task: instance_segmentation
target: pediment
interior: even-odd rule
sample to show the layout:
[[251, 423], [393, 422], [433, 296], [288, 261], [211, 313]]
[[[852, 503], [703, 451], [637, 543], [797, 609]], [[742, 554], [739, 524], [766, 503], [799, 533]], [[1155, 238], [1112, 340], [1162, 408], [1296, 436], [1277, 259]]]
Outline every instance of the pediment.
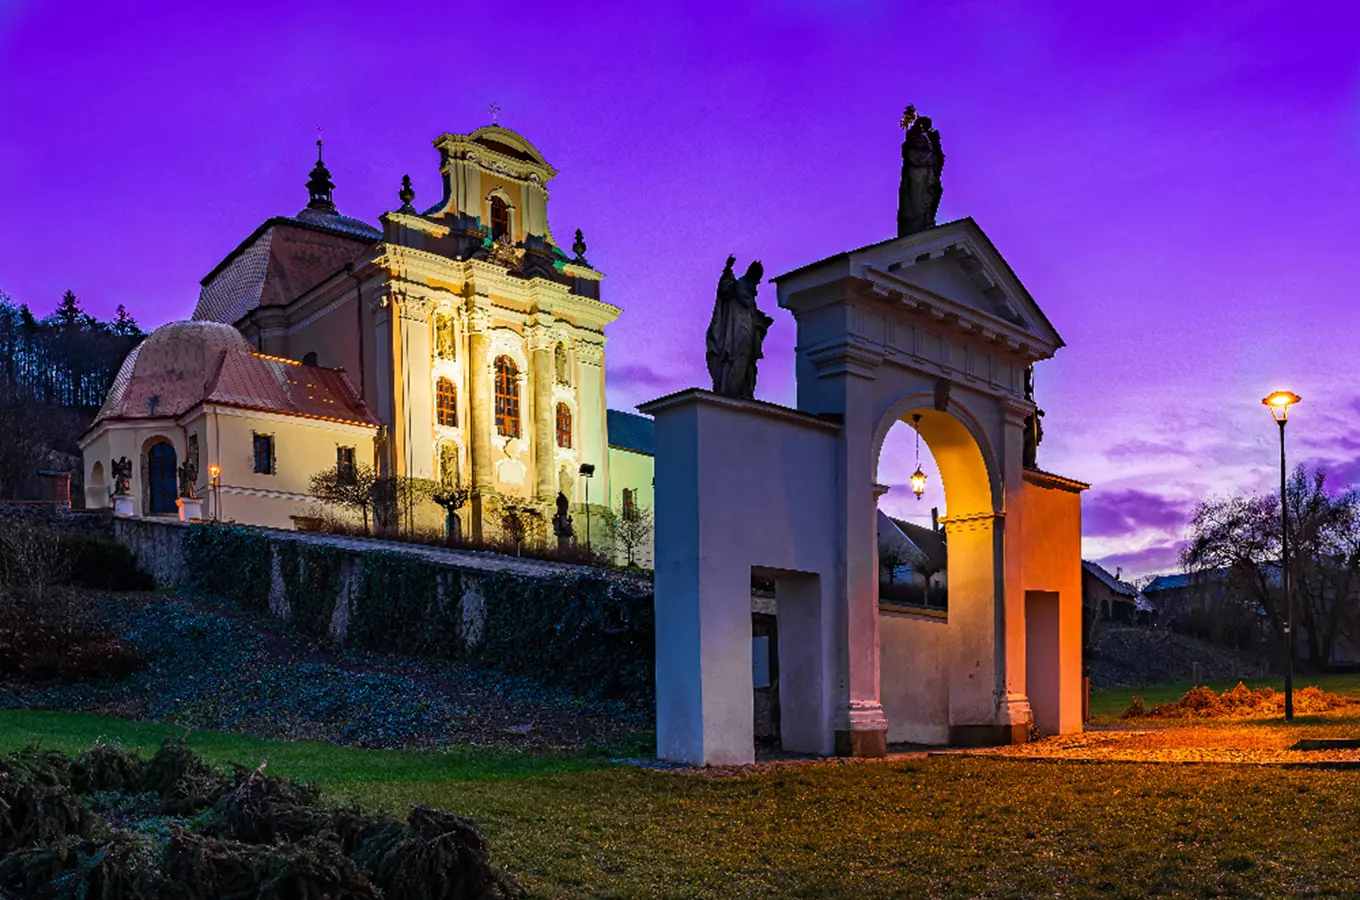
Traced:
[[984, 232], [969, 218], [848, 252], [777, 277], [781, 305], [798, 314], [805, 301], [819, 306], [838, 292], [827, 293], [816, 288], [850, 277], [863, 288], [859, 295], [877, 298], [906, 317], [926, 317], [948, 330], [984, 335], [990, 340], [1006, 344], [1035, 359], [1050, 357], [1065, 342]]

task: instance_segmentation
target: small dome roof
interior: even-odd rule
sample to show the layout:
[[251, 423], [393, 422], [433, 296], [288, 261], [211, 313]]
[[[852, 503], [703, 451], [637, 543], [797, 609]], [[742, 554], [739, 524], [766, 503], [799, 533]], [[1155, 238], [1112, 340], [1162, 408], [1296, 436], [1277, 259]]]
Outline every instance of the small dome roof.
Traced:
[[164, 324], [130, 352], [124, 361], [95, 420], [96, 424], [106, 418], [158, 418], [178, 416], [202, 401], [225, 354], [230, 351], [252, 352], [253, 348], [240, 332], [230, 325], [207, 321], [182, 321]]

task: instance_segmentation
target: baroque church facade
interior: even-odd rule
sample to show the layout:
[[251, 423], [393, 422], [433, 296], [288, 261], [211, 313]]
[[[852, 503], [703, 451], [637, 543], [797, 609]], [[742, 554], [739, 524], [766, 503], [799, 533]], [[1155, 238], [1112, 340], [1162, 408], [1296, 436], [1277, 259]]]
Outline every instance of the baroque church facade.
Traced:
[[[232, 326], [256, 358], [303, 365], [279, 367], [280, 388], [315, 426], [327, 423], [317, 404], [334, 403], [337, 423], [372, 422], [370, 446], [355, 449], [326, 434], [316, 440], [336, 446], [337, 465], [371, 461], [379, 472], [470, 488], [470, 500], [460, 513], [463, 533], [479, 540], [500, 538], [505, 506], [533, 506], [547, 518], [560, 491], [580, 514], [588, 492], [592, 508], [605, 506], [649, 502], [650, 472], [637, 475], [648, 483], [612, 489], [608, 421], [624, 415], [649, 430], [651, 421], [624, 413], [606, 417], [605, 329], [621, 312], [601, 298], [602, 274], [588, 262], [579, 230], [569, 253], [553, 235], [548, 218], [549, 183], [558, 173], [528, 140], [511, 130], [493, 124], [466, 134], [444, 134], [436, 139], [443, 190], [438, 202], [418, 212], [409, 178], [403, 179], [399, 207], [380, 216], [378, 227], [339, 213], [321, 149], [307, 185], [310, 199], [299, 215], [268, 218], [205, 277], [192, 321]], [[325, 453], [309, 452], [309, 466], [268, 489], [252, 482], [221, 508], [238, 521], [283, 525], [314, 504], [304, 485]], [[95, 433], [118, 426], [120, 405], [107, 403], [86, 440], [87, 483], [105, 492], [91, 456], [114, 455]], [[298, 372], [341, 370], [353, 396], [318, 398]], [[247, 467], [238, 460], [207, 460], [221, 472], [218, 492], [234, 493], [233, 469]], [[127, 395], [128, 383], [166, 374], [136, 375], [133, 354], [109, 397]], [[290, 447], [272, 447], [278, 474], [285, 472]], [[209, 491], [208, 466], [195, 459], [200, 491]], [[247, 388], [236, 409], [253, 406]], [[261, 412], [289, 414], [277, 403]]]

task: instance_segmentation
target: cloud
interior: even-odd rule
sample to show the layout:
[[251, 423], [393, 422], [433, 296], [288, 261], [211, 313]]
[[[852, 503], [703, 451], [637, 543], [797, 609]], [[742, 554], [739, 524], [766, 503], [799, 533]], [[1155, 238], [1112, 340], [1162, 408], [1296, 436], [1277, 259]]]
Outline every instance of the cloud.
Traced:
[[1146, 528], [1164, 530], [1179, 529], [1189, 520], [1191, 504], [1187, 501], [1174, 500], [1135, 488], [1118, 491], [1095, 492], [1083, 505], [1083, 535], [1090, 537], [1105, 537], [1126, 536]]
[[628, 363], [609, 367], [608, 376], [610, 383], [623, 387], [640, 387], [658, 390], [665, 390], [675, 386], [675, 379], [659, 372], [644, 364], [634, 363]]
[[1191, 455], [1190, 451], [1183, 442], [1162, 442], [1145, 440], [1140, 438], [1134, 438], [1109, 447], [1104, 454], [1110, 458], [1161, 456], [1187, 456]]
[[1176, 541], [1151, 545], [1137, 550], [1107, 555], [1094, 560], [1110, 572], [1122, 568], [1125, 580], [1155, 573], [1162, 574], [1180, 571], [1179, 555], [1186, 542]]

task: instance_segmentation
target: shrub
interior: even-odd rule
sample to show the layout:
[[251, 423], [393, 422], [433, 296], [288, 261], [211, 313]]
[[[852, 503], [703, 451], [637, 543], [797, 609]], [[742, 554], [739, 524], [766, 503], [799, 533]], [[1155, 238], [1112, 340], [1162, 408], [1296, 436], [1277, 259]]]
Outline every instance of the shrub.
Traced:
[[78, 586], [98, 590], [123, 591], [149, 591], [155, 589], [154, 578], [139, 568], [136, 555], [130, 548], [106, 534], [98, 532], [67, 532], [61, 539], [69, 560], [70, 582]]
[[567, 575], [551, 579], [524, 577], [497, 571], [481, 581], [485, 602], [485, 623], [480, 658], [512, 673], [522, 673], [590, 695], [645, 704], [654, 692], [654, 611], [651, 591], [645, 585], [591, 574]]
[[[442, 811], [417, 807], [405, 823], [354, 808], [331, 810], [312, 789], [257, 772], [232, 776], [206, 765], [181, 742], [168, 741], [140, 773], [128, 780], [139, 759], [119, 748], [98, 744], [73, 761], [59, 755], [25, 751], [0, 760], [0, 897], [93, 898], [212, 900], [234, 897], [280, 900], [328, 897], [337, 900], [484, 898], [491, 900], [521, 896], [513, 879], [490, 864], [486, 843], [473, 821]], [[219, 787], [216, 807], [192, 819], [176, 818], [175, 786], [195, 777]], [[122, 780], [127, 792], [150, 788], [151, 793], [85, 795], [101, 777], [107, 783]], [[84, 769], [87, 773], [81, 790], [44, 783]]]

